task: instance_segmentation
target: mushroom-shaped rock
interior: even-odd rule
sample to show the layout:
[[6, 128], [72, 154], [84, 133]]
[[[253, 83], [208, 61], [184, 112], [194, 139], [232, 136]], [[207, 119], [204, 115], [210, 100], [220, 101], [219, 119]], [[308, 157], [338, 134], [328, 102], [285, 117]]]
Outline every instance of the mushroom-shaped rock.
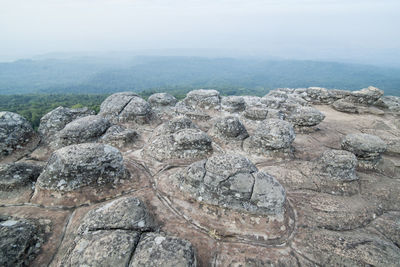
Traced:
[[158, 107], [175, 106], [176, 102], [177, 104], [177, 99], [173, 96], [167, 93], [158, 93], [151, 95], [148, 99], [148, 103], [153, 107]]
[[321, 112], [315, 108], [311, 107], [309, 107], [299, 106], [291, 112], [291, 113], [287, 118], [287, 120], [291, 122], [293, 125], [301, 127], [309, 127], [317, 125], [325, 118], [325, 115]]
[[138, 140], [139, 136], [138, 132], [132, 129], [128, 129], [122, 126], [118, 125], [114, 125], [109, 128], [108, 129], [104, 135], [100, 138], [99, 142], [109, 144], [116, 147], [120, 148], [131, 145], [132, 144]]
[[137, 95], [133, 93], [129, 92], [123, 92], [121, 93], [117, 93], [110, 96], [104, 100], [100, 107], [100, 111], [99, 115], [103, 116], [107, 118], [113, 122], [135, 122], [139, 124], [144, 124], [149, 123], [152, 117], [152, 110], [150, 105], [144, 100]]
[[357, 180], [358, 178], [355, 173], [355, 169], [357, 165], [357, 160], [356, 156], [352, 153], [348, 151], [342, 150], [326, 150], [322, 155], [315, 165], [318, 171], [318, 174], [328, 178], [332, 180], [343, 181], [350, 181]]
[[72, 191], [87, 186], [99, 186], [107, 184], [114, 184], [120, 182], [121, 179], [127, 178], [128, 173], [124, 166], [122, 155], [118, 149], [108, 145], [92, 143], [87, 143], [83, 144], [73, 145], [59, 149], [52, 154], [44, 170], [37, 180], [37, 185], [42, 188], [50, 190], [63, 191]]
[[107, 130], [111, 125], [110, 121], [100, 116], [92, 115], [77, 119], [69, 123], [58, 133], [55, 142], [55, 147], [60, 147], [75, 144], [97, 141]]
[[340, 99], [334, 102], [333, 101], [332, 107], [336, 110], [341, 112], [352, 113], [358, 113], [358, 110], [357, 105], [356, 105], [352, 102], [349, 101], [345, 99]]
[[198, 128], [189, 118], [182, 116], [178, 116], [164, 123], [155, 129], [155, 135], [161, 135], [172, 134], [178, 132], [179, 130], [186, 129], [198, 129]]
[[84, 235], [78, 240], [76, 242], [75, 246], [70, 253], [63, 258], [62, 266], [128, 266], [131, 256], [140, 237], [140, 233], [136, 232], [123, 230], [112, 230], [114, 231], [102, 230], [89, 232]]
[[16, 163], [2, 164], [0, 166], [0, 191], [10, 191], [22, 187], [27, 186], [31, 186], [33, 182], [35, 182], [42, 171], [42, 167], [38, 165], [30, 163], [20, 162], [14, 162]]
[[91, 210], [85, 215], [79, 228], [79, 232], [82, 233], [90, 231], [105, 230], [119, 229], [139, 231], [142, 232], [151, 230], [155, 227], [153, 217], [148, 212], [142, 201], [134, 197], [123, 197], [104, 204]]
[[264, 120], [267, 118], [269, 110], [267, 106], [263, 105], [257, 105], [255, 106], [251, 106], [247, 107], [243, 114], [245, 118], [252, 120]]
[[350, 97], [345, 98], [350, 101], [362, 104], [371, 105], [375, 103], [379, 98], [383, 96], [384, 92], [381, 90], [375, 87], [371, 86], [368, 87], [358, 91], [353, 91]]
[[96, 114], [94, 111], [87, 108], [82, 108], [74, 109], [62, 107], [61, 106], [45, 114], [40, 120], [40, 124], [38, 130], [42, 138], [46, 142], [50, 140], [46, 140], [57, 132], [63, 129], [67, 124], [76, 119], [87, 116]]
[[292, 125], [288, 122], [282, 120], [276, 119], [269, 119], [271, 120], [266, 120], [258, 126], [254, 134], [245, 140], [243, 146], [244, 150], [248, 152], [254, 152], [258, 154], [263, 154], [268, 151], [275, 150], [280, 150], [290, 148], [291, 145], [295, 138], [295, 133]]
[[183, 129], [176, 132], [175, 133], [157, 136], [149, 142], [149, 143], [145, 148], [145, 153], [150, 156], [160, 161], [170, 160], [175, 159], [196, 159], [203, 158], [212, 153], [212, 141], [208, 135], [202, 131], [198, 129]]
[[266, 214], [277, 214], [283, 212], [286, 197], [284, 188], [271, 176], [263, 172], [259, 172], [254, 164], [248, 159], [240, 155], [228, 154], [223, 154], [210, 157], [209, 159], [193, 163], [185, 169], [174, 176], [173, 177], [181, 190], [199, 201], [203, 201], [207, 203], [241, 211]]
[[242, 96], [226, 96], [226, 97], [222, 97], [221, 104], [222, 109], [229, 112], [233, 113], [238, 112], [245, 110], [246, 106], [246, 104]]
[[265, 95], [267, 96], [262, 97], [261, 99], [261, 103], [262, 103], [268, 107], [268, 108], [277, 109], [281, 106], [281, 104], [285, 102], [287, 98], [287, 95], [286, 98], [272, 97], [274, 96]]
[[195, 109], [199, 108], [207, 110], [212, 109], [218, 109], [220, 108], [221, 98], [219, 92], [215, 90], [208, 90], [201, 89], [197, 90], [194, 90], [189, 92], [186, 97], [183, 101], [186, 105]]
[[156, 233], [146, 233], [142, 235], [139, 243], [136, 248], [131, 262], [129, 266], [134, 267], [140, 266], [153, 267], [163, 266], [168, 267], [173, 267], [177, 266], [184, 267], [197, 267], [197, 262], [194, 249], [189, 241]]
[[19, 115], [15, 113], [9, 112], [0, 112], [0, 157], [10, 155], [14, 151], [23, 147], [27, 143], [29, 142], [34, 135], [34, 132], [32, 127], [26, 119]]
[[30, 261], [32, 260], [40, 248], [41, 244], [41, 239], [38, 227], [28, 220], [11, 218], [0, 217], [0, 266], [29, 266]]
[[303, 98], [308, 101], [315, 104], [324, 104], [329, 103], [333, 101], [332, 97], [330, 93], [326, 88], [316, 87], [310, 87], [306, 89], [306, 96]]
[[368, 134], [348, 134], [342, 141], [342, 149], [349, 151], [355, 154], [359, 159], [366, 160], [376, 160], [380, 158], [381, 153], [385, 152], [387, 147], [385, 142], [377, 136]]
[[228, 117], [219, 118], [217, 119], [212, 127], [209, 131], [210, 135], [219, 139], [226, 142], [232, 141], [237, 140], [235, 141], [240, 141], [248, 137], [249, 136], [245, 127], [240, 121], [237, 117], [231, 116], [226, 116]]

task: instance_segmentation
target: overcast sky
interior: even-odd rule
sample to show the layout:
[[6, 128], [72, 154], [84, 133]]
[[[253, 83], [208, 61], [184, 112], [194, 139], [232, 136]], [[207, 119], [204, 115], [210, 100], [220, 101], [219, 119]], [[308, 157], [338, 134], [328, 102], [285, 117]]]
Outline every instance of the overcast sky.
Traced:
[[266, 55], [289, 58], [330, 59], [388, 63], [399, 62], [400, 56], [400, 0], [216, 0], [0, 0], [0, 60], [7, 60], [54, 52], [107, 51], [129, 51], [141, 49], [163, 50], [168, 49], [214, 49], [240, 55]]

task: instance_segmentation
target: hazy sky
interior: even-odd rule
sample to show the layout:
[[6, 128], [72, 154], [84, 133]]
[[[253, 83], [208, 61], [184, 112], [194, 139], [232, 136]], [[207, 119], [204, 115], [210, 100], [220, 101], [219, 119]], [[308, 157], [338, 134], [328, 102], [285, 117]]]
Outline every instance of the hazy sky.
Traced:
[[0, 0], [0, 60], [28, 57], [39, 54], [54, 52], [100, 51], [124, 51], [142, 49], [212, 49], [228, 51], [233, 54], [267, 55], [291, 58], [328, 59], [364, 61], [375, 61], [393, 63], [400, 61], [400, 0], [207, 0], [42, 0]]

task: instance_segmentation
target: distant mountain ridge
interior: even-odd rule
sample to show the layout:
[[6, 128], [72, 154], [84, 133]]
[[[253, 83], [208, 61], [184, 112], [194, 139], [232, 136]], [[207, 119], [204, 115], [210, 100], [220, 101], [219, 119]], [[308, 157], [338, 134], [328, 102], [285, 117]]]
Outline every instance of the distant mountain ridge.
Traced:
[[120, 57], [81, 57], [61, 59], [29, 60], [20, 60], [9, 63], [0, 63], [0, 94], [53, 93], [87, 93], [108, 94], [121, 91], [133, 91], [138, 92], [146, 90], [154, 91], [187, 90], [199, 88], [215, 88], [224, 92], [233, 93], [237, 90], [244, 90], [266, 92], [271, 89], [282, 87], [296, 88], [314, 86], [352, 90], [357, 90], [372, 85], [384, 90], [386, 95], [400, 95], [400, 69], [332, 62], [293, 60], [279, 60], [226, 58], [146, 56]]

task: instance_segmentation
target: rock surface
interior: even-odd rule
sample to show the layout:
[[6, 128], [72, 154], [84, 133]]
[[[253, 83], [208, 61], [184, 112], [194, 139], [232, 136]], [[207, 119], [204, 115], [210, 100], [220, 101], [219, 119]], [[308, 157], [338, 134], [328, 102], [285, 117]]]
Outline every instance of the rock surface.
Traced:
[[10, 191], [26, 186], [31, 186], [36, 181], [42, 170], [41, 166], [34, 164], [22, 162], [17, 162], [13, 163], [5, 164], [0, 164], [0, 191]]
[[158, 107], [173, 106], [177, 103], [177, 99], [173, 96], [167, 93], [157, 93], [152, 95], [148, 98], [148, 100], [149, 104], [153, 107]]
[[385, 142], [377, 136], [366, 134], [348, 134], [343, 140], [341, 145], [344, 150], [347, 150], [355, 154], [358, 158], [366, 160], [374, 160], [379, 158], [381, 154], [385, 151], [387, 147]]
[[225, 142], [236, 141], [240, 141], [248, 137], [249, 136], [247, 131], [245, 127], [240, 121], [237, 117], [232, 116], [228, 116], [226, 117], [220, 118], [216, 120], [216, 121], [212, 127], [209, 131], [209, 134], [213, 137], [217, 138], [224, 141]]
[[355, 171], [357, 164], [357, 160], [356, 156], [352, 153], [347, 151], [341, 150], [328, 150], [323, 153], [321, 157], [317, 162], [316, 167], [320, 175], [328, 177], [333, 180], [346, 181], [351, 181], [359, 179], [356, 175]]

